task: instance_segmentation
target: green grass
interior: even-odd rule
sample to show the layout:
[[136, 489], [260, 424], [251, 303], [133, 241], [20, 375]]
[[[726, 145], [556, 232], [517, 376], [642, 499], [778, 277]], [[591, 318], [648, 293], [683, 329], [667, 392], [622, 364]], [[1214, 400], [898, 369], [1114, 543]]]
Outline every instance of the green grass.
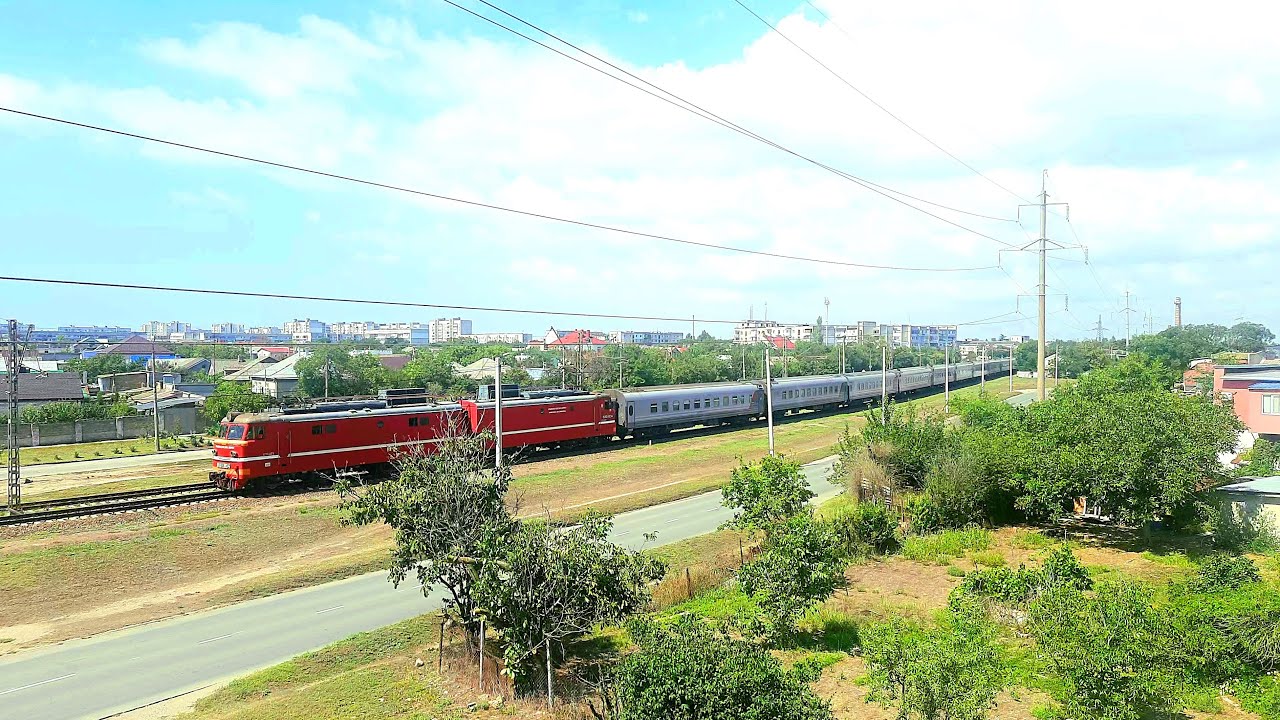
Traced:
[[24, 501], [50, 500], [76, 497], [84, 495], [158, 488], [191, 483], [208, 479], [208, 469], [202, 466], [198, 468], [178, 473], [171, 473], [149, 477], [141, 477], [93, 485], [87, 485], [46, 492], [26, 490], [23, 494]]
[[843, 653], [854, 651], [860, 644], [859, 624], [855, 616], [845, 612], [820, 607], [811, 611], [801, 618], [798, 624], [797, 644], [804, 647], [817, 648]]
[[1182, 552], [1157, 553], [1150, 551], [1144, 551], [1141, 556], [1148, 561], [1171, 567], [1188, 569], [1192, 569], [1196, 567], [1196, 562]]
[[[21, 449], [19, 456], [21, 466], [37, 465], [60, 462], [74, 461], [78, 459], [96, 459], [129, 455], [144, 455], [156, 453], [154, 440], [147, 438], [125, 439], [65, 445], [52, 445]], [[184, 438], [185, 447], [178, 441], [161, 438], [165, 450], [199, 449], [205, 445], [194, 445], [192, 441]], [[0, 458], [7, 458], [7, 452], [0, 451]]]
[[960, 568], [950, 564], [947, 568], [947, 575], [954, 577], [960, 577], [962, 578], [966, 576], [966, 571]]
[[750, 597], [736, 587], [720, 587], [709, 590], [687, 601], [673, 606], [659, 613], [659, 617], [673, 617], [680, 614], [692, 614], [716, 622], [724, 622], [743, 615], [749, 616], [758, 613], [758, 608]]
[[949, 530], [927, 535], [915, 535], [905, 538], [902, 547], [902, 554], [905, 559], [927, 564], [948, 565], [952, 559], [963, 556], [968, 551], [984, 551], [990, 548], [992, 540], [992, 533], [985, 529], [976, 527], [959, 530]]
[[1015, 531], [1010, 542], [1013, 547], [1021, 549], [1041, 549], [1049, 547], [1053, 545], [1055, 541], [1038, 530], [1028, 529], [1020, 529]]
[[999, 552], [992, 550], [974, 551], [970, 556], [971, 561], [976, 565], [988, 567], [992, 568], [1005, 566], [1006, 562], [1005, 558]]
[[438, 636], [438, 620], [436, 615], [424, 615], [390, 626], [353, 636], [329, 646], [241, 678], [198, 702], [193, 712], [182, 717], [191, 720], [254, 720], [258, 719], [307, 720], [332, 717], [371, 718], [457, 718], [461, 713], [442, 697], [435, 678], [412, 665], [414, 655], [428, 655]]

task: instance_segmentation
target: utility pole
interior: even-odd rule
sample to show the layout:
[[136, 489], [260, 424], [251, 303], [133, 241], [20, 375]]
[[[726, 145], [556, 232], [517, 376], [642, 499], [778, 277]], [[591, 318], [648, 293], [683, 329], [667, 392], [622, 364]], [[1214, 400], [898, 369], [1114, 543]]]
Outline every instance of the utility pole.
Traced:
[[1127, 352], [1129, 349], [1131, 337], [1131, 314], [1136, 311], [1130, 307], [1130, 291], [1126, 289], [1125, 294], [1125, 307], [1123, 311], [1125, 315], [1126, 333], [1126, 343], [1125, 348]]
[[949, 344], [944, 349], [944, 413], [949, 413], [949, 378], [950, 374], [949, 365]]
[[323, 369], [324, 389], [324, 400], [328, 401], [329, 395], [330, 365], [330, 361], [326, 359]]
[[10, 512], [18, 512], [21, 506], [21, 476], [19, 458], [20, 451], [17, 434], [18, 424], [18, 393], [20, 362], [19, 358], [18, 327], [16, 319], [9, 319], [8, 324], [8, 343], [7, 374], [8, 386], [7, 417], [7, 504]]
[[[1040, 202], [1034, 205], [1040, 212], [1040, 237], [1017, 250], [1026, 250], [1034, 245], [1038, 254], [1039, 282], [1037, 287], [1038, 307], [1037, 364], [1035, 371], [1037, 382], [1037, 399], [1043, 401], [1046, 395], [1045, 381], [1046, 337], [1046, 264], [1049, 240], [1047, 236], [1047, 224], [1048, 206], [1053, 205], [1066, 205], [1066, 203], [1049, 203], [1046, 186], [1047, 170], [1042, 172], [1042, 190], [1040, 194]], [[1068, 247], [1055, 242], [1055, 249], [1064, 249]], [[1027, 205], [1019, 205], [1019, 212], [1022, 207], [1031, 207]], [[1069, 220], [1069, 207], [1066, 213]]]
[[845, 332], [842, 336], [841, 349], [841, 374], [846, 373], [846, 360], [847, 338], [847, 326]]
[[767, 346], [764, 353], [765, 373], [766, 417], [767, 417], [768, 437], [769, 453], [771, 457], [775, 454], [774, 417], [773, 418], [772, 386], [770, 364], [770, 354], [769, 349]]
[[501, 373], [502, 367], [502, 359], [500, 355], [495, 360], [495, 406], [494, 417], [495, 439], [495, 470], [501, 471], [503, 466], [502, 404], [503, 397]]
[[887, 367], [887, 360], [888, 356], [887, 349], [887, 341], [882, 347], [882, 424], [887, 425], [888, 416], [887, 411], [888, 388], [887, 383], [888, 376]]
[[1054, 353], [1055, 357], [1054, 378], [1054, 388], [1058, 387], [1059, 373], [1059, 368], [1061, 360], [1060, 351], [1060, 343], [1056, 340]]
[[982, 347], [981, 356], [980, 387], [979, 394], [981, 395], [985, 394], [986, 370], [986, 363], [987, 347], [985, 342]]
[[161, 451], [160, 428], [160, 410], [158, 402], [159, 373], [157, 364], [155, 340], [153, 335], [151, 342], [151, 363], [153, 398], [153, 416], [155, 451], [158, 455]]
[[1009, 351], [1009, 390], [1011, 393], [1014, 389], [1015, 366], [1014, 357], [1014, 350], [1012, 347]]

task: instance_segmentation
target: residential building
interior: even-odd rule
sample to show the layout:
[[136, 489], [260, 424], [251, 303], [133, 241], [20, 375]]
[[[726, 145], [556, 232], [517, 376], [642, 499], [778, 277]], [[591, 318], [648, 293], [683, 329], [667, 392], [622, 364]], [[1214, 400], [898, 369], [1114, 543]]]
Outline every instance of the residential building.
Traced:
[[172, 335], [178, 333], [184, 333], [192, 331], [192, 324], [178, 321], [152, 321], [143, 325], [140, 332], [149, 338], [168, 338]]
[[[77, 373], [54, 373], [46, 375], [35, 373], [18, 373], [17, 404], [18, 408], [37, 406], [55, 402], [82, 402], [85, 396], [80, 377]], [[10, 398], [10, 382], [0, 383], [0, 402], [7, 403]]]
[[456, 317], [454, 318], [440, 318], [432, 321], [429, 326], [429, 337], [431, 343], [444, 343], [460, 339], [464, 336], [472, 334], [472, 321]]
[[244, 324], [230, 323], [214, 323], [211, 327], [211, 332], [217, 334], [246, 334], [246, 327]]
[[1258, 435], [1266, 436], [1271, 440], [1280, 439], [1280, 365], [1241, 365], [1227, 366], [1218, 365], [1213, 368], [1215, 397], [1230, 399], [1235, 413], [1248, 429]]
[[479, 343], [502, 343], [514, 345], [519, 345], [528, 344], [532, 339], [532, 335], [527, 333], [511, 332], [495, 332], [493, 333], [475, 333], [463, 336], [463, 339], [469, 339], [474, 340]]
[[248, 328], [247, 334], [252, 335], [272, 336], [285, 334], [281, 328], [273, 326], [256, 326]]
[[941, 348], [956, 344], [958, 328], [954, 325], [926, 325], [901, 324], [897, 325], [881, 325], [880, 330], [882, 337], [889, 337], [894, 347], [905, 347], [920, 348], [924, 347]]
[[153, 341], [140, 335], [134, 335], [121, 342], [97, 349], [80, 353], [81, 357], [86, 359], [100, 355], [112, 354], [125, 356], [128, 361], [141, 363], [150, 361], [153, 353], [158, 360], [171, 360], [177, 357], [172, 348], [168, 345]]
[[377, 327], [377, 323], [356, 321], [357, 322], [345, 322], [333, 323], [329, 325], [329, 337], [336, 341], [358, 341], [367, 339], [370, 332]]
[[284, 324], [283, 329], [284, 333], [290, 335], [294, 342], [310, 342], [329, 339], [329, 326], [325, 323], [317, 320], [307, 319], [299, 320], [295, 319]]
[[115, 326], [62, 326], [55, 329], [34, 329], [29, 337], [32, 342], [49, 343], [61, 342], [74, 343], [89, 341], [94, 341], [102, 343], [119, 342], [135, 334], [131, 328]]
[[784, 338], [793, 343], [800, 341], [807, 341], [812, 339], [813, 325], [807, 324], [799, 324], [789, 325], [767, 320], [749, 320], [735, 326], [734, 333], [734, 343], [741, 344], [753, 344], [771, 342], [773, 338]]
[[296, 363], [305, 356], [299, 352], [275, 363], [260, 363], [248, 372], [251, 390], [276, 398], [280, 398], [296, 394], [298, 389], [298, 377], [296, 369]]
[[671, 345], [683, 342], [686, 338], [686, 334], [682, 332], [655, 331], [614, 331], [609, 334], [609, 342], [616, 344], [625, 344], [649, 346], [660, 345]]
[[394, 342], [402, 342], [413, 346], [426, 345], [433, 341], [431, 327], [427, 324], [415, 322], [379, 324], [367, 333], [367, 338], [380, 340], [385, 343]]
[[1280, 530], [1280, 477], [1247, 478], [1240, 482], [1219, 488], [1217, 493], [1220, 500], [1238, 520], [1246, 520], [1257, 526]]
[[554, 328], [551, 328], [544, 339], [543, 343], [546, 348], [600, 348], [610, 344], [608, 338], [605, 334], [583, 329], [567, 331], [558, 331]]

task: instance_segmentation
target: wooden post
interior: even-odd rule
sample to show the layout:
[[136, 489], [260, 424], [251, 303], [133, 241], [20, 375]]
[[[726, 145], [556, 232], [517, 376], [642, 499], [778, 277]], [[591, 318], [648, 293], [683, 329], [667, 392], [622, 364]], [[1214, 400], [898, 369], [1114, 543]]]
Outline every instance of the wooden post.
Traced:
[[744, 552], [743, 541], [741, 537], [739, 539], [740, 569], [745, 565]]
[[553, 681], [550, 639], [544, 636], [544, 640], [546, 644], [546, 661], [547, 683], [547, 695], [548, 709], [551, 710], [553, 706]]
[[441, 618], [438, 653], [438, 672], [442, 672], [443, 662], [443, 649], [445, 633], [446, 629], [447, 617], [442, 614]]
[[692, 589], [690, 569], [686, 566], [685, 571], [686, 583], [686, 587], [688, 599], [692, 599]]
[[480, 690], [482, 693], [484, 689], [483, 682], [484, 660], [485, 626], [485, 621], [482, 616], [480, 620], [479, 651], [479, 669], [478, 673]]

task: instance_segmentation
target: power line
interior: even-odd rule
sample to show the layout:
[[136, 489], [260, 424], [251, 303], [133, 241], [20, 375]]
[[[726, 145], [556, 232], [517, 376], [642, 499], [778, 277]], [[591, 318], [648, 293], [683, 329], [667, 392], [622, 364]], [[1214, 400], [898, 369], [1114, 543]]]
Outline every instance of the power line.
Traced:
[[847, 86], [897, 122], [963, 166], [1003, 191], [1024, 202], [1031, 202], [1005, 187], [941, 146], [864, 92], [781, 31], [775, 26], [740, 0], [733, 0], [740, 6], [766, 26]]
[[767, 145], [828, 171], [885, 197], [966, 231], [1007, 246], [1010, 244], [996, 238], [951, 221], [905, 202], [887, 192], [950, 211], [980, 218], [1003, 222], [1012, 222], [1014, 220], [960, 209], [921, 198], [868, 180], [831, 166], [784, 146], [665, 89], [581, 47], [486, 0], [477, 0], [483, 4], [542, 34], [646, 85], [669, 97], [664, 97], [546, 44], [502, 23], [478, 13], [451, 0], [443, 0], [448, 4], [479, 19], [544, 48], [600, 74], [629, 86], [668, 104]]
[[302, 173], [477, 207], [599, 230], [705, 248], [805, 262], [871, 269], [922, 272], [964, 272], [990, 269], [995, 266], [952, 268], [932, 268], [870, 264], [784, 254], [741, 248], [679, 238], [522, 210], [409, 188], [392, 184], [283, 163], [101, 126], [0, 106], [0, 111], [75, 127], [209, 154]]

